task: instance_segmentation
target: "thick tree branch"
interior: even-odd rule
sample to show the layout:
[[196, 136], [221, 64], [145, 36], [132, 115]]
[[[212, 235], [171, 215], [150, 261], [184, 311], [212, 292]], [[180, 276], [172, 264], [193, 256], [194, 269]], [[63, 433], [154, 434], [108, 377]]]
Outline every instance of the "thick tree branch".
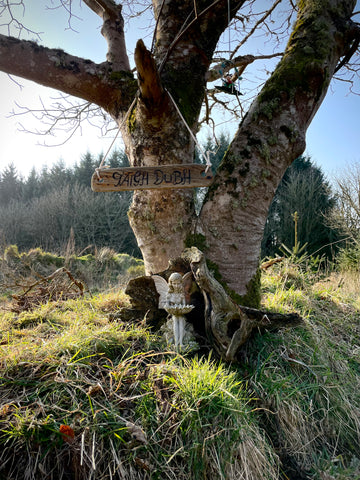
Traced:
[[[277, 67], [248, 111], [218, 171], [202, 209], [200, 225], [209, 249], [208, 258], [216, 263], [227, 284], [241, 296], [250, 295], [255, 305], [257, 299], [253, 285], [256, 280], [254, 274], [258, 266], [261, 240], [269, 206], [279, 181], [288, 166], [304, 151], [306, 130], [323, 99], [340, 58], [346, 54], [350, 24], [348, 20], [356, 0], [322, 0], [318, 2], [302, 2], [295, 27], [284, 54]], [[241, 303], [251, 300], [243, 298]], [[337, 15], [341, 10], [342, 18]], [[222, 225], [229, 225], [225, 230]]]
[[84, 0], [84, 3], [96, 13], [103, 21], [103, 25], [101, 32], [108, 44], [107, 61], [111, 63], [114, 71], [130, 71], [130, 66], [126, 50], [124, 31], [124, 21], [121, 13], [122, 9], [122, 5], [118, 5], [112, 0]]
[[43, 85], [83, 99], [100, 106], [116, 119], [121, 110], [126, 110], [131, 102], [136, 88], [136, 83], [130, 72], [123, 72], [123, 76], [113, 75], [110, 64], [95, 64], [94, 62], [70, 55], [60, 49], [51, 49], [40, 46], [33, 42], [21, 40], [11, 37], [0, 35], [0, 70], [38, 83]]
[[[193, 0], [165, 2], [161, 15], [157, 14], [161, 8], [161, 0], [157, 0], [154, 2], [157, 20], [156, 40], [154, 44], [154, 54], [156, 62], [159, 66], [159, 70], [163, 84], [173, 95], [178, 105], [187, 104], [185, 115], [187, 122], [191, 127], [197, 120], [203, 99], [206, 81], [206, 74], [212, 59], [218, 40], [228, 24], [228, 2], [218, 0], [202, 2], [194, 2]], [[246, 2], [243, 0], [231, 1], [230, 18], [233, 18], [237, 11]]]
[[194, 17], [187, 25], [183, 24], [177, 35], [170, 45], [162, 62], [160, 66], [160, 72], [161, 72], [167, 60], [171, 54], [173, 50], [177, 44], [190, 28], [195, 24], [199, 25], [201, 21], [201, 17], [205, 16], [215, 5], [221, 2], [221, 0], [215, 0], [211, 4], [198, 13], [196, 7], [196, 2], [194, 2], [194, 8], [192, 13]]
[[117, 15], [118, 11], [122, 9], [122, 5], [118, 5], [112, 0], [83, 0], [86, 5], [102, 18], [103, 18], [105, 12], [109, 15]]

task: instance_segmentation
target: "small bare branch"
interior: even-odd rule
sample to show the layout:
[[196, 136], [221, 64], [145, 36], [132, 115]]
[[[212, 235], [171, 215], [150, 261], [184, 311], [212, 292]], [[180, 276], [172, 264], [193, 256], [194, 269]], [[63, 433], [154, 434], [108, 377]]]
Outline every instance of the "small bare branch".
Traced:
[[72, 0], [59, 0], [59, 2], [56, 6], [52, 4], [52, 6], [47, 5], [45, 8], [47, 10], [56, 10], [62, 8], [68, 13], [68, 29], [73, 31], [76, 32], [72, 25], [72, 21], [74, 18], [78, 20], [82, 19], [78, 16], [74, 14], [72, 6]]
[[358, 25], [354, 24], [353, 35], [353, 39], [352, 43], [349, 47], [341, 61], [339, 63], [335, 70], [335, 73], [340, 70], [343, 66], [347, 64], [353, 56], [358, 50], [359, 49], [360, 37], [360, 29]]
[[64, 267], [61, 267], [48, 276], [46, 277], [39, 274], [40, 280], [35, 281], [30, 285], [24, 285], [22, 293], [12, 295], [13, 299], [11, 311], [18, 313], [31, 310], [40, 305], [46, 302], [72, 299], [82, 296], [87, 289], [84, 283], [76, 279], [69, 270]]
[[40, 109], [32, 109], [15, 104], [18, 110], [11, 113], [14, 116], [20, 116], [31, 115], [45, 127], [41, 130], [36, 129], [31, 130], [20, 123], [19, 126], [20, 131], [34, 134], [42, 136], [56, 136], [60, 132], [65, 133], [66, 139], [59, 143], [49, 145], [45, 144], [47, 146], [58, 146], [67, 142], [77, 131], [81, 132], [84, 121], [100, 130], [102, 136], [106, 134], [109, 130], [116, 128], [115, 124], [109, 115], [108, 115], [96, 105], [89, 102], [77, 102], [74, 98], [65, 95], [61, 95], [53, 99], [53, 103], [50, 107], [46, 106], [40, 97]]
[[19, 38], [21, 34], [25, 32], [29, 35], [35, 35], [36, 38], [39, 39], [42, 32], [37, 32], [25, 26], [19, 19], [23, 17], [25, 12], [25, 6], [23, 0], [0, 0], [0, 16], [3, 20], [3, 23], [0, 24], [0, 28], [1, 27], [7, 26], [8, 35], [14, 35], [16, 32], [16, 37]]
[[271, 59], [276, 57], [280, 57], [283, 55], [283, 51], [267, 55], [257, 55], [259, 56], [249, 55], [239, 56], [230, 61], [226, 59], [220, 59], [219, 58], [220, 62], [215, 64], [208, 72], [207, 77], [207, 81], [211, 82], [221, 78], [222, 75], [226, 73], [231, 69], [235, 67], [239, 69], [238, 75], [241, 75], [247, 66], [257, 60]]
[[264, 24], [265, 21], [271, 14], [282, 0], [276, 0], [272, 6], [272, 7], [268, 9], [260, 19], [255, 23], [253, 27], [250, 31], [242, 40], [233, 51], [230, 57], [232, 59], [236, 53], [241, 47], [241, 46], [245, 44], [247, 40], [251, 37], [261, 24]]

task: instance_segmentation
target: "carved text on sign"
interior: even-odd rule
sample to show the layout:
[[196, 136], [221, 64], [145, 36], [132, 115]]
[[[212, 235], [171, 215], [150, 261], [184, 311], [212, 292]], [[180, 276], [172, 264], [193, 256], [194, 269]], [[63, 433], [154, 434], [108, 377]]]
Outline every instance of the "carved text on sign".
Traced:
[[[154, 177], [153, 184], [157, 186], [161, 186], [164, 184], [170, 184], [174, 186], [179, 185], [191, 185], [191, 170], [185, 168], [181, 170], [176, 170], [171, 173], [166, 173], [160, 169], [156, 169], [153, 173]], [[130, 171], [121, 172], [117, 171], [112, 174], [113, 178], [118, 182], [113, 186], [120, 187], [125, 185], [129, 187], [140, 187], [149, 185], [149, 172], [136, 170], [135, 172], [128, 172]]]
[[136, 170], [135, 172], [131, 172], [127, 171], [121, 172], [117, 171], [113, 172], [112, 177], [116, 182], [114, 185], [115, 188], [125, 186], [137, 188], [138, 187], [147, 186], [149, 181], [149, 175], [147, 171], [143, 172]]
[[197, 164], [179, 165], [151, 167], [146, 167], [112, 168], [99, 170], [99, 175], [96, 171], [92, 178], [91, 186], [94, 191], [117, 191], [141, 189], [162, 188], [190, 188], [210, 185], [213, 178], [210, 171], [205, 174], [205, 166]]

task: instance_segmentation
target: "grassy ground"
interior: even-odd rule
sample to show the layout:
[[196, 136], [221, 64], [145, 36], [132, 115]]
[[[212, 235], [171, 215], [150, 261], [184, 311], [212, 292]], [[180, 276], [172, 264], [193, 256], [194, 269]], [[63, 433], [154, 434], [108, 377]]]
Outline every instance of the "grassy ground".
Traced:
[[31, 311], [16, 313], [8, 311], [9, 297], [4, 295], [0, 326], [0, 479], [54, 479], [97, 479], [251, 480], [300, 479], [339, 480], [360, 479], [360, 290], [354, 287], [359, 277], [344, 278], [336, 274], [326, 278], [311, 274], [285, 262], [268, 270], [262, 277], [264, 308], [276, 311], [298, 311], [306, 320], [305, 327], [254, 336], [248, 344], [239, 365], [226, 365], [210, 355], [181, 355], [169, 350], [157, 334], [149, 330], [142, 318], [131, 324], [121, 321], [114, 313], [127, 304], [125, 294], [115, 290], [67, 300], [48, 301]]

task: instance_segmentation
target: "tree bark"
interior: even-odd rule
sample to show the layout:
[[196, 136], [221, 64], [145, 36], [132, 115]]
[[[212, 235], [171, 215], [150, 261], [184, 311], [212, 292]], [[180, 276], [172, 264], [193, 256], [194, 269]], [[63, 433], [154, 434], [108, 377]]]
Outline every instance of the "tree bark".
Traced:
[[40, 46], [34, 42], [8, 37], [0, 34], [0, 70], [10, 74], [22, 77], [48, 87], [54, 88], [66, 93], [83, 99], [100, 106], [114, 118], [118, 118], [121, 111], [129, 107], [136, 90], [136, 83], [130, 70], [124, 71], [122, 75], [114, 75], [112, 66], [106, 62], [100, 64], [68, 54], [61, 49], [51, 49]]

